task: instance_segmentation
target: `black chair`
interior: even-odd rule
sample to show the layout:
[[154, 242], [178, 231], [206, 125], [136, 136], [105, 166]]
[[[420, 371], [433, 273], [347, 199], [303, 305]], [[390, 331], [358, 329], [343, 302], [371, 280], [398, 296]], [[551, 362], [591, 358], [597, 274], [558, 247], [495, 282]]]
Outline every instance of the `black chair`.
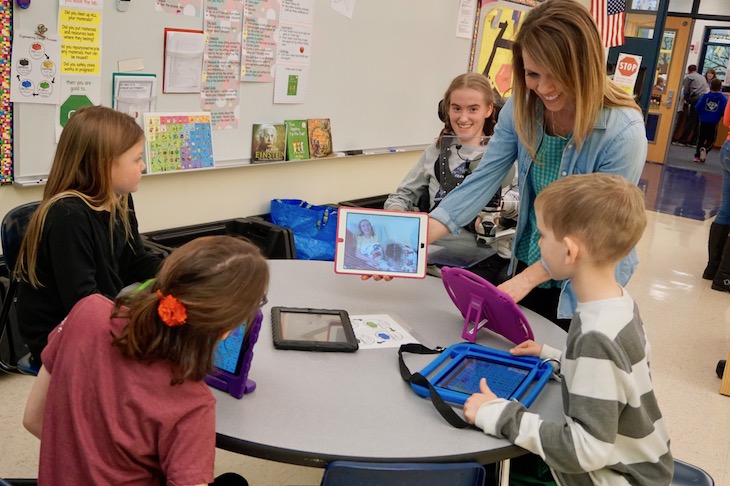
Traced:
[[259, 247], [266, 258], [271, 259], [296, 259], [296, 254], [291, 230], [257, 218], [238, 218], [234, 219], [148, 232], [141, 235], [146, 246], [159, 248], [170, 252], [197, 237], [219, 235], [242, 236], [250, 240]]
[[373, 196], [363, 198], [355, 199], [344, 201], [338, 203], [339, 206], [356, 207], [362, 208], [379, 209], [383, 209], [385, 202], [389, 196], [389, 194], [385, 194], [381, 195]]
[[[38, 368], [30, 364], [27, 348], [21, 345], [17, 333], [17, 323], [13, 317], [18, 283], [17, 279], [12, 274], [20, 249], [22, 241], [30, 221], [40, 202], [31, 202], [17, 207], [9, 211], [4, 217], [0, 226], [0, 242], [2, 246], [3, 257], [9, 273], [9, 286], [0, 311], [0, 342], [7, 345], [7, 349], [1, 350], [8, 354], [4, 357], [0, 351], [0, 370], [7, 372], [37, 375]], [[22, 348], [24, 352], [17, 351]]]
[[336, 461], [329, 464], [326, 469], [320, 486], [418, 486], [422, 485], [439, 486], [480, 486], [484, 484], [486, 474], [484, 468], [476, 462], [458, 463], [365, 463], [342, 461]]
[[671, 486], [714, 486], [714, 479], [706, 472], [698, 467], [676, 459], [674, 461], [674, 474], [672, 479]]

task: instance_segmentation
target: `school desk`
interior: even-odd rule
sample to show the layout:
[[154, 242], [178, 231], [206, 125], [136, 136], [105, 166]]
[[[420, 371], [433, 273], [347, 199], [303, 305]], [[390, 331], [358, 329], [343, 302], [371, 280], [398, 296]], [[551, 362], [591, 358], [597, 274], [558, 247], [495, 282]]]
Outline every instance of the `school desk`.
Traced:
[[[324, 467], [333, 460], [389, 462], [452, 462], [473, 460], [486, 464], [521, 455], [526, 452], [504, 440], [491, 437], [474, 428], [455, 429], [442, 418], [429, 400], [420, 397], [400, 378], [397, 348], [362, 350], [352, 353], [332, 353], [274, 349], [269, 313], [272, 306], [346, 309], [351, 315], [372, 314], [389, 314], [405, 325], [421, 343], [431, 348], [461, 342], [463, 318], [448, 296], [439, 278], [429, 276], [424, 279], [395, 279], [389, 282], [362, 281], [359, 276], [338, 275], [333, 272], [333, 263], [295, 260], [270, 260], [271, 275], [262, 328], [256, 345], [249, 377], [257, 382], [256, 390], [239, 400], [217, 390], [217, 447], [258, 458], [313, 467]], [[560, 385], [551, 379], [530, 409], [550, 420], [562, 421]], [[525, 310], [537, 340], [561, 349], [565, 340], [565, 332], [537, 314]], [[507, 350], [511, 343], [482, 329], [476, 343]], [[404, 354], [406, 362], [412, 372], [419, 371], [437, 355]]]

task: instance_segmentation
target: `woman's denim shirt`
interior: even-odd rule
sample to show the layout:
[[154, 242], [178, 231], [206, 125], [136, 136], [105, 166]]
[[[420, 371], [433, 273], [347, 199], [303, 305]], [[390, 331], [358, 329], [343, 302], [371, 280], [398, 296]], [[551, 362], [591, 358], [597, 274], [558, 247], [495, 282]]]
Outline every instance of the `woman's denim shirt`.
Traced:
[[[490, 140], [479, 166], [462, 184], [448, 194], [430, 216], [447, 226], [452, 233], [456, 234], [462, 226], [468, 224], [489, 201], [515, 160], [518, 161], [518, 179], [520, 191], [520, 208], [515, 237], [513, 241], [510, 272], [515, 266], [515, 249], [526, 228], [528, 211], [532, 208], [536, 197], [526, 179], [532, 162], [527, 150], [520, 142], [514, 127], [512, 99], [509, 99], [501, 110], [494, 134]], [[603, 108], [597, 115], [593, 130], [579, 151], [574, 141], [570, 140], [563, 153], [559, 177], [597, 172], [618, 174], [638, 184], [646, 159], [647, 143], [642, 115], [638, 110], [623, 107], [619, 108]], [[571, 318], [575, 309], [577, 301], [570, 282], [566, 280], [562, 287], [558, 308], [558, 318]], [[635, 248], [616, 267], [616, 277], [619, 284], [625, 286], [638, 264]], [[544, 128], [539, 121], [537, 129], [538, 146], [544, 134]], [[539, 104], [535, 114], [537, 120], [543, 120], [543, 108]]]

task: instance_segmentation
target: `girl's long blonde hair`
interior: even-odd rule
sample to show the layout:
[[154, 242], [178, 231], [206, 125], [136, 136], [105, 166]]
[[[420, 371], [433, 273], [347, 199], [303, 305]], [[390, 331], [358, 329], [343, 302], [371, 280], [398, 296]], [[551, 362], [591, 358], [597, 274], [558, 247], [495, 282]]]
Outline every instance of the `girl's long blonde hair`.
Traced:
[[512, 47], [514, 122], [519, 139], [527, 148], [532, 159], [536, 160], [538, 121], [535, 116], [537, 104], [541, 102], [538, 96], [526, 86], [523, 52], [527, 52], [534, 62], [542, 67], [555, 83], [561, 86], [564, 93], [575, 99], [575, 120], [573, 128], [573, 138], [579, 150], [592, 131], [599, 110], [605, 107], [629, 107], [640, 111], [639, 107], [631, 96], [607, 77], [602, 40], [592, 17], [586, 8], [574, 0], [548, 0], [535, 8], [524, 18]]
[[100, 106], [82, 107], [72, 115], [62, 132], [41, 203], [30, 222], [20, 250], [14, 274], [37, 288], [42, 285], [37, 276], [36, 268], [39, 247], [47, 214], [55, 202], [68, 197], [78, 197], [94, 211], [110, 211], [110, 236], [119, 216], [128, 237], [132, 234], [128, 214], [128, 194], [118, 195], [114, 192], [111, 175], [113, 161], [144, 138], [144, 133], [131, 116]]

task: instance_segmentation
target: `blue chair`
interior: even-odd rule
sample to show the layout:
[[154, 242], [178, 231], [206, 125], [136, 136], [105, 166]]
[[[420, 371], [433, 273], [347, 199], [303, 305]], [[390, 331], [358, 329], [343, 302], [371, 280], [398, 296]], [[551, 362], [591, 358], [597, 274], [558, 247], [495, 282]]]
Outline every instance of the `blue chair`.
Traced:
[[343, 461], [334, 461], [327, 466], [320, 486], [419, 486], [423, 485], [436, 486], [483, 486], [485, 479], [485, 471], [482, 465], [475, 462], [459, 463], [367, 463]]
[[671, 486], [714, 486], [714, 480], [709, 474], [700, 468], [676, 459], [674, 461], [674, 475], [672, 479]]
[[23, 238], [32, 217], [41, 202], [32, 202], [14, 208], [5, 215], [0, 226], [0, 240], [3, 256], [10, 275], [8, 291], [2, 303], [2, 307], [0, 311], [0, 338], [7, 343], [8, 351], [6, 359], [0, 353], [0, 370], [7, 372], [37, 375], [38, 367], [30, 362], [30, 355], [18, 356], [17, 330], [11, 326], [11, 308], [15, 302], [18, 282], [12, 273], [15, 266]]

